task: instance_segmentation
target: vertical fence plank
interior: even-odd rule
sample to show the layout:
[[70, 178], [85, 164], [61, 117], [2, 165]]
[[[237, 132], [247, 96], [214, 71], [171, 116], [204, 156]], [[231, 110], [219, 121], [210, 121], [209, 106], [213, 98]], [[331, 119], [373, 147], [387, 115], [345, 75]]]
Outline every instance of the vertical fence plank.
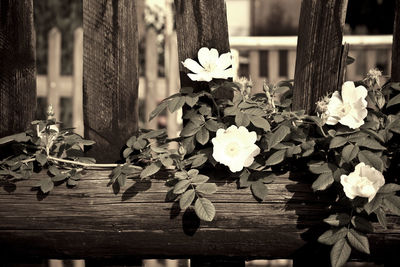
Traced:
[[[197, 59], [197, 52], [201, 47], [216, 48], [220, 54], [225, 53], [230, 51], [227, 24], [226, 9], [224, 0], [201, 0], [195, 1], [175, 0], [177, 35], [178, 40], [179, 62], [183, 61], [187, 58]], [[185, 75], [188, 71], [180, 63], [180, 70], [181, 86], [192, 86], [195, 84]]]
[[60, 121], [60, 96], [59, 92], [60, 88], [59, 79], [60, 81], [61, 63], [61, 34], [59, 30], [55, 27], [50, 30], [48, 37], [48, 65], [47, 94], [47, 100], [48, 104], [52, 105], [54, 109], [56, 119]]
[[391, 77], [392, 81], [400, 82], [400, 0], [396, 0], [395, 16], [394, 23], [393, 41], [392, 50], [392, 60]]
[[260, 78], [260, 54], [258, 50], [253, 50], [249, 52], [249, 76], [253, 83], [252, 94], [256, 94], [257, 93], [262, 92], [262, 83], [260, 83], [261, 79]]
[[280, 62], [279, 57], [279, 50], [269, 50], [268, 53], [268, 82], [274, 84], [279, 81], [279, 66]]
[[377, 63], [377, 50], [373, 50], [368, 49], [365, 53], [366, 59], [366, 69], [364, 71], [364, 75], [371, 69], [375, 68]]
[[85, 137], [97, 142], [91, 153], [100, 161], [112, 161], [120, 158], [120, 150], [128, 138], [137, 132], [138, 120], [138, 37], [135, 1], [125, 0], [111, 1], [84, 0], [83, 5], [84, 51], [84, 60], [83, 100]]
[[149, 129], [157, 129], [157, 120], [155, 119], [149, 122], [149, 116], [152, 111], [156, 108], [158, 99], [159, 97], [157, 93], [158, 64], [157, 38], [157, 34], [156, 30], [151, 26], [146, 32], [146, 36], [145, 66], [146, 89], [145, 104], [145, 127]]
[[29, 124], [33, 119], [36, 106], [36, 82], [35, 51], [35, 44], [33, 20], [33, 1], [4, 0], [6, 1], [0, 1], [0, 137], [14, 133], [24, 131]]
[[231, 49], [232, 57], [232, 61], [233, 76], [233, 80], [237, 80], [239, 78], [240, 74], [240, 57], [239, 50], [235, 49]]
[[319, 98], [327, 93], [339, 89], [338, 81], [340, 74], [342, 43], [345, 18], [347, 6], [347, 0], [329, 0], [325, 1], [311, 0], [302, 0], [298, 35], [296, 67], [295, 72], [294, 86], [293, 105], [293, 109], [304, 109], [308, 113], [314, 110], [315, 103]]
[[73, 127], [75, 128], [75, 132], [83, 136], [84, 135], [83, 120], [83, 89], [82, 91], [83, 83], [83, 28], [77, 28], [74, 33], [74, 39], [73, 62], [73, 91], [72, 98], [73, 110], [72, 114], [73, 116]]
[[287, 63], [288, 69], [288, 78], [290, 79], [294, 79], [295, 68], [296, 60], [296, 50], [289, 50], [288, 53]]

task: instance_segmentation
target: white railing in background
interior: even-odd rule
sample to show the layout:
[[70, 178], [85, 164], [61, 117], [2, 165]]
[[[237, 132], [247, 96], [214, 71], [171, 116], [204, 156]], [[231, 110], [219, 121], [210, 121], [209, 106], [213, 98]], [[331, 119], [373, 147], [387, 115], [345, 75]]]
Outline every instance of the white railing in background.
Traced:
[[[261, 91], [263, 80], [274, 83], [280, 80], [293, 79], [295, 67], [297, 36], [277, 37], [247, 37], [230, 37], [230, 43], [234, 60], [233, 67], [238, 77], [240, 73], [251, 78], [254, 83], [254, 92]], [[47, 103], [52, 104], [57, 112], [58, 120], [60, 109], [60, 97], [72, 98], [72, 124], [78, 133], [83, 134], [82, 90], [83, 64], [83, 31], [81, 27], [75, 31], [74, 38], [73, 75], [65, 76], [60, 74], [61, 64], [61, 33], [55, 28], [49, 32], [48, 75], [37, 75], [37, 96], [47, 98]], [[347, 67], [346, 80], [358, 80], [363, 78], [369, 69], [379, 66], [383, 68], [385, 76], [390, 73], [391, 63], [391, 53], [392, 35], [379, 35], [375, 36], [344, 36], [344, 42], [349, 43], [350, 47], [349, 55], [357, 61]], [[147, 75], [156, 81], [146, 82], [145, 77], [140, 77], [139, 86], [139, 99], [146, 103], [150, 101], [159, 102], [169, 94], [177, 90], [178, 83], [173, 81], [179, 78], [177, 56], [177, 44], [170, 43], [167, 47], [166, 62], [166, 77], [159, 77], [152, 75]], [[171, 117], [167, 123], [165, 118], [158, 123], [166, 123], [172, 130], [169, 135], [174, 135], [179, 129], [179, 123], [171, 123], [177, 119]], [[169, 33], [168, 42], [176, 42], [175, 33]], [[153, 94], [146, 94], [146, 86], [152, 86]], [[282, 69], [280, 65], [283, 61], [286, 67], [282, 74]], [[146, 109], [146, 119], [150, 110]], [[157, 70], [146, 70], [152, 71], [157, 73]]]

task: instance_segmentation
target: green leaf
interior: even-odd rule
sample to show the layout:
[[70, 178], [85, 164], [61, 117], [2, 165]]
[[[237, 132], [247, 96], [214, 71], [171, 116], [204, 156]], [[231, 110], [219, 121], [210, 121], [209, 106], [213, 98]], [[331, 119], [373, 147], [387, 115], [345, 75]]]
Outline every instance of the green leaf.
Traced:
[[192, 166], [192, 168], [198, 167], [204, 164], [208, 159], [208, 157], [204, 154], [199, 154], [195, 156], [191, 166]]
[[202, 127], [196, 134], [196, 138], [197, 142], [201, 144], [201, 145], [205, 145], [208, 142], [209, 138], [209, 133], [207, 129], [205, 128], [207, 127]]
[[67, 180], [67, 185], [70, 186], [75, 186], [79, 183], [75, 180], [70, 178], [70, 179]]
[[385, 211], [381, 208], [380, 208], [376, 210], [375, 213], [377, 217], [378, 221], [383, 228], [386, 229], [387, 229], [387, 220]]
[[360, 138], [360, 139], [356, 141], [357, 145], [360, 147], [366, 147], [370, 149], [377, 150], [386, 150], [386, 147], [382, 146], [379, 142], [374, 139], [370, 138]]
[[220, 128], [217, 122], [217, 121], [210, 119], [206, 121], [205, 126], [209, 131], [215, 132]]
[[259, 200], [262, 201], [265, 199], [268, 193], [268, 189], [266, 185], [260, 180], [257, 181], [252, 183], [251, 184], [251, 190], [254, 196], [255, 197]]
[[57, 182], [62, 181], [69, 177], [69, 174], [67, 173], [60, 173], [58, 174], [51, 178], [51, 179], [53, 182]]
[[353, 225], [356, 229], [361, 231], [370, 233], [374, 231], [373, 225], [369, 221], [362, 217], [358, 216], [353, 216], [351, 220], [352, 225]]
[[251, 108], [243, 110], [243, 112], [249, 115], [257, 116], [258, 117], [265, 116], [266, 114], [262, 109], [258, 108]]
[[342, 151], [342, 154], [341, 154], [344, 161], [349, 162], [353, 160], [357, 155], [359, 151], [359, 147], [352, 144], [348, 144], [350, 145], [345, 146]]
[[191, 189], [182, 194], [182, 195], [179, 201], [180, 209], [184, 210], [188, 208], [192, 203], [195, 197], [195, 193], [194, 189]]
[[397, 94], [397, 95], [389, 100], [386, 107], [387, 108], [394, 105], [399, 104], [400, 104], [400, 94]]
[[160, 160], [162, 164], [163, 165], [168, 168], [169, 167], [173, 166], [173, 162], [174, 163], [172, 159], [169, 157], [161, 157]]
[[361, 150], [358, 155], [358, 158], [360, 162], [364, 162], [365, 164], [373, 167], [381, 172], [383, 171], [384, 167], [383, 161], [382, 161], [380, 157], [379, 157], [374, 153], [370, 151], [366, 150]]
[[180, 180], [174, 187], [173, 193], [176, 194], [181, 194], [185, 192], [188, 187], [189, 187], [191, 182], [189, 181], [191, 180]]
[[203, 220], [206, 221], [212, 221], [215, 215], [215, 208], [211, 201], [205, 198], [198, 198], [195, 203], [195, 211], [198, 217]]
[[383, 202], [383, 198], [381, 194], [377, 194], [372, 200], [364, 205], [364, 208], [368, 215], [369, 214], [370, 214], [379, 208]]
[[314, 181], [312, 185], [312, 189], [315, 191], [319, 191], [324, 190], [331, 186], [334, 181], [333, 174], [332, 172], [326, 172], [328, 173], [324, 173], [320, 174], [318, 178]]
[[277, 144], [281, 142], [290, 132], [290, 128], [284, 125], [282, 125], [274, 132], [273, 132], [268, 141], [268, 150], [269, 150]]
[[188, 178], [188, 176], [187, 172], [183, 171], [179, 171], [175, 173], [174, 177], [180, 180], [183, 180]]
[[158, 161], [151, 164], [144, 169], [143, 170], [140, 175], [141, 180], [142, 179], [150, 176], [153, 175], [159, 171], [162, 165], [163, 164], [159, 161]]
[[43, 178], [40, 182], [40, 188], [43, 193], [47, 193], [53, 189], [54, 188], [54, 184], [51, 178], [49, 177], [45, 177], [47, 178]]
[[342, 226], [348, 224], [350, 221], [350, 217], [348, 214], [342, 213], [338, 213], [340, 214], [336, 214], [330, 215], [327, 219], [326, 217], [323, 221], [328, 224], [332, 226], [339, 227], [337, 226]]
[[140, 150], [144, 148], [147, 144], [147, 141], [145, 139], [139, 138], [133, 143], [133, 148], [136, 150]]
[[197, 175], [192, 178], [191, 179], [191, 183], [195, 184], [199, 185], [197, 184], [202, 184], [208, 181], [209, 179], [209, 177], [205, 175], [197, 174], [199, 175]]
[[389, 183], [384, 185], [378, 190], [378, 193], [390, 193], [398, 191], [400, 191], [400, 185], [393, 183]]
[[188, 171], [188, 175], [191, 179], [192, 178], [198, 175], [199, 174], [199, 170], [197, 169], [191, 169]]
[[44, 166], [47, 162], [47, 156], [45, 154], [39, 153], [41, 154], [37, 154], [36, 157], [36, 161], [39, 162], [41, 166]]
[[120, 187], [124, 187], [126, 183], [127, 177], [125, 174], [121, 174], [117, 179], [117, 181]]
[[12, 141], [21, 142], [28, 142], [26, 141], [30, 140], [30, 136], [27, 136], [25, 132], [21, 133], [20, 133], [8, 136], [1, 138], [0, 139], [0, 144], [4, 144]]
[[332, 139], [329, 146], [330, 149], [337, 148], [342, 146], [346, 144], [347, 142], [347, 138], [339, 136], [337, 136], [333, 138]]
[[49, 172], [53, 175], [57, 175], [61, 173], [59, 169], [53, 165], [52, 164], [49, 168]]
[[195, 95], [197, 96], [185, 96], [185, 100], [186, 104], [190, 106], [191, 107], [192, 107], [198, 102], [199, 98], [199, 96]]
[[319, 235], [318, 242], [319, 242], [326, 245], [332, 245], [336, 243], [339, 240], [345, 237], [347, 234], [348, 229], [345, 227], [343, 227], [339, 229], [330, 229], [325, 232], [320, 236]]
[[269, 130], [270, 132], [270, 125], [268, 121], [262, 117], [256, 116], [250, 116], [250, 120], [251, 122], [254, 126], [264, 130], [268, 132]]
[[217, 185], [214, 183], [203, 183], [196, 186], [196, 191], [203, 194], [212, 194], [216, 192], [217, 190]]
[[181, 96], [183, 97], [178, 97], [171, 99], [168, 103], [168, 108], [171, 113], [172, 113], [181, 108], [185, 103], [185, 97]]
[[241, 112], [238, 112], [235, 117], [235, 124], [238, 126], [242, 126], [246, 127], [248, 126], [250, 122], [249, 115], [245, 114]]
[[353, 247], [361, 252], [368, 254], [370, 254], [369, 244], [368, 239], [365, 235], [353, 229], [350, 229], [348, 232], [347, 236], [348, 240], [352, 247]]
[[125, 149], [124, 149], [123, 153], [123, 157], [125, 158], [129, 158], [127, 157], [134, 151], [129, 147]]
[[127, 147], [132, 147], [134, 142], [138, 139], [137, 138], [136, 136], [131, 136], [127, 141], [126, 143]]
[[251, 185], [251, 181], [249, 181], [250, 172], [245, 169], [240, 175], [239, 186], [241, 188], [246, 188], [250, 186]]
[[341, 238], [335, 243], [336, 244], [332, 247], [330, 255], [331, 263], [332, 267], [338, 267], [342, 266], [346, 263], [350, 256], [351, 252], [351, 248], [346, 239], [345, 238]]
[[391, 213], [395, 215], [400, 216], [400, 197], [393, 195], [388, 195], [390, 196], [385, 196], [383, 199], [383, 203], [384, 205], [390, 212]]
[[322, 164], [311, 164], [309, 165], [309, 169], [312, 173], [317, 174], [327, 173], [332, 172], [331, 165], [327, 164], [329, 163], [324, 163]]
[[202, 127], [197, 125], [192, 122], [188, 122], [181, 132], [180, 135], [180, 136], [187, 137], [192, 136], [198, 132]]
[[286, 150], [279, 150], [275, 152], [267, 159], [268, 160], [264, 163], [268, 166], [275, 165], [281, 163], [285, 158]]
[[150, 113], [149, 117], [149, 121], [150, 121], [159, 114], [168, 106], [168, 102], [166, 101], [165, 101], [160, 104]]

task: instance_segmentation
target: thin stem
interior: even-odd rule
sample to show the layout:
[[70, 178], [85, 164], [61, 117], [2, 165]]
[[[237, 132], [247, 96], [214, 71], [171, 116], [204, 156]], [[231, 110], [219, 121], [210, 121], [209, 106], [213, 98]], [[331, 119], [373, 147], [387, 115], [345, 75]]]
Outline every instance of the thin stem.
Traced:
[[[52, 156], [48, 156], [48, 159], [51, 160], [70, 164], [77, 165], [90, 168], [114, 168], [119, 166], [122, 164], [103, 164], [85, 163], [77, 161], [68, 160], [54, 157]], [[131, 165], [134, 167], [139, 169], [139, 167]]]

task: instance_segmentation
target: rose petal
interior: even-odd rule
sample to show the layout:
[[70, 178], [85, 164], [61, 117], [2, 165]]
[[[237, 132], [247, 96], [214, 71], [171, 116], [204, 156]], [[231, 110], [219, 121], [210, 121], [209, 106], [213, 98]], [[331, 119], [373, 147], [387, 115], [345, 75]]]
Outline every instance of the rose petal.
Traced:
[[230, 52], [229, 52], [221, 55], [217, 61], [217, 68], [220, 70], [224, 70], [231, 66], [232, 64], [232, 56]]
[[194, 73], [199, 73], [204, 72], [204, 68], [200, 66], [197, 62], [192, 59], [188, 58], [183, 62], [181, 63], [185, 66], [184, 67], [188, 69]]

